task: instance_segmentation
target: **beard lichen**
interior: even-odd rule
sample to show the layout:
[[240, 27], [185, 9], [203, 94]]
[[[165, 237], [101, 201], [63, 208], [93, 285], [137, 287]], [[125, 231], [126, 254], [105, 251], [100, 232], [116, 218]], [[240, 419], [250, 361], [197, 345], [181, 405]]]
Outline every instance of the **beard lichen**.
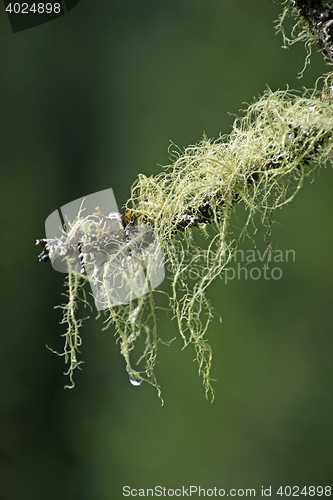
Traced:
[[[281, 32], [283, 39], [283, 43], [282, 48], [286, 49], [287, 47], [299, 42], [304, 43], [306, 54], [305, 60], [303, 68], [299, 74], [300, 79], [303, 75], [304, 71], [309, 64], [312, 51], [312, 46], [315, 45], [321, 52], [326, 62], [331, 65], [333, 64], [333, 4], [327, 2], [323, 3], [322, 0], [317, 1], [301, 0], [286, 0], [280, 3], [284, 4], [284, 10], [276, 22], [276, 29], [277, 33]], [[288, 36], [285, 27], [288, 17], [292, 17], [295, 21]]]
[[[307, 66], [309, 65], [312, 52], [312, 47], [316, 42], [316, 37], [312, 34], [309, 26], [304, 20], [296, 6], [288, 0], [283, 4], [286, 4], [281, 14], [276, 22], [275, 28], [277, 33], [282, 33], [283, 43], [282, 48], [285, 49], [299, 42], [304, 43], [306, 54], [303, 67], [299, 74], [299, 78], [302, 78], [304, 72]], [[289, 17], [297, 20], [292, 27], [288, 36], [286, 31], [285, 26]]]
[[[113, 324], [131, 382], [137, 386], [144, 380], [156, 387], [161, 398], [160, 388], [154, 374], [158, 343], [157, 324], [155, 296], [166, 292], [154, 290], [150, 284], [146, 293], [119, 305], [113, 305], [111, 285], [107, 278], [108, 266], [118, 264], [115, 258], [124, 247], [135, 248], [127, 230], [136, 228], [154, 230], [163, 251], [164, 260], [172, 274], [169, 303], [185, 347], [194, 343], [199, 373], [202, 377], [206, 396], [214, 396], [210, 375], [212, 360], [212, 350], [205, 337], [209, 324], [213, 317], [212, 307], [206, 296], [206, 290], [213, 280], [225, 270], [237, 247], [237, 242], [232, 233], [231, 217], [237, 203], [243, 203], [247, 212], [247, 218], [243, 231], [244, 236], [259, 214], [262, 224], [270, 230], [275, 210], [290, 202], [302, 186], [304, 179], [317, 168], [332, 163], [333, 142], [332, 138], [333, 112], [330, 96], [314, 91], [299, 96], [295, 92], [267, 90], [264, 95], [248, 107], [243, 117], [235, 120], [231, 134], [212, 141], [205, 138], [198, 144], [174, 153], [173, 163], [156, 176], [147, 177], [141, 173], [131, 190], [131, 196], [126, 205], [126, 215], [123, 219], [125, 237], [108, 233], [108, 217], [97, 211], [93, 216], [83, 217], [80, 212], [74, 224], [69, 224], [61, 242], [46, 240], [46, 246], [51, 256], [62, 248], [63, 259], [67, 259], [69, 267], [68, 284], [68, 304], [63, 306], [64, 316], [63, 322], [67, 324], [65, 355], [70, 364], [69, 375], [73, 387], [73, 370], [78, 367], [77, 354], [81, 341], [78, 331], [81, 324], [76, 319], [76, 305], [85, 281], [89, 280], [87, 269], [96, 264], [97, 254], [104, 261], [103, 273], [98, 277], [99, 289], [107, 315], [106, 328]], [[132, 367], [132, 352], [138, 340], [143, 335], [145, 340], [138, 362], [145, 360], [145, 367], [140, 371]], [[96, 247], [96, 231], [101, 231], [105, 242], [104, 250], [99, 246], [92, 261], [84, 257], [86, 248]], [[70, 246], [79, 244], [83, 269], [71, 268]], [[186, 271], [191, 271], [197, 279], [185, 280]], [[206, 246], [198, 242], [197, 234], [205, 236]], [[131, 269], [131, 275], [135, 286], [135, 270]], [[207, 224], [212, 228], [207, 232]]]

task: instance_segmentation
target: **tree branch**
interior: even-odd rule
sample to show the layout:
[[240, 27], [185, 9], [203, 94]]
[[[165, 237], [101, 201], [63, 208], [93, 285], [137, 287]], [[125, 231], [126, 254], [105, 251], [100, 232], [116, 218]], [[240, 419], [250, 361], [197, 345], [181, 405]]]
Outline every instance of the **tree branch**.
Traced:
[[317, 47], [320, 48], [326, 61], [333, 64], [333, 4], [327, 4], [323, 5], [322, 0], [291, 0], [290, 2], [291, 6], [297, 8], [301, 17], [306, 21], [312, 34], [314, 35], [317, 41], [316, 42]]

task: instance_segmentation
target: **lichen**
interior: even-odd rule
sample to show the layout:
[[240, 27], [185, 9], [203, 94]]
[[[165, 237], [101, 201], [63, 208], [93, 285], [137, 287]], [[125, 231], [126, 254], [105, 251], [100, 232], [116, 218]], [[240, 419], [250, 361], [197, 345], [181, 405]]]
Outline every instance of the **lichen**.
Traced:
[[[276, 29], [277, 33], [281, 32], [283, 39], [283, 43], [282, 48], [286, 48], [299, 42], [304, 43], [306, 51], [306, 55], [303, 68], [299, 74], [299, 78], [302, 78], [304, 71], [309, 64], [313, 45], [321, 52], [327, 64], [333, 65], [333, 33], [332, 29], [333, 17], [333, 4], [320, 1], [286, 0], [281, 2], [284, 6], [283, 11], [276, 22]], [[295, 22], [288, 36], [285, 27], [289, 16], [293, 18]]]
[[[304, 43], [306, 54], [303, 67], [298, 76], [301, 79], [306, 68], [310, 63], [312, 51], [312, 46], [316, 44], [316, 37], [311, 32], [308, 23], [304, 22], [304, 18], [300, 14], [298, 9], [288, 0], [284, 2], [285, 5], [283, 10], [276, 22], [275, 28], [277, 33], [282, 33], [283, 43], [282, 48], [285, 49], [299, 42]], [[288, 35], [286, 31], [285, 26], [289, 17], [293, 18], [295, 21]]]
[[[269, 90], [246, 109], [243, 117], [235, 120], [231, 134], [214, 141], [205, 138], [198, 144], [174, 153], [173, 162], [154, 178], [140, 174], [131, 191], [131, 196], [126, 205], [125, 230], [135, 227], [153, 229], [163, 249], [164, 261], [172, 275], [169, 303], [185, 347], [194, 344], [199, 373], [202, 377], [206, 395], [214, 396], [210, 375], [212, 360], [212, 350], [205, 337], [210, 322], [215, 314], [206, 296], [206, 291], [211, 282], [225, 270], [238, 245], [232, 231], [231, 217], [237, 203], [243, 203], [247, 212], [247, 218], [242, 234], [246, 235], [259, 214], [262, 223], [270, 232], [275, 211], [292, 200], [303, 184], [304, 179], [316, 169], [332, 163], [333, 142], [332, 138], [333, 112], [329, 77], [326, 79], [325, 92], [309, 91], [302, 95], [287, 90], [273, 92]], [[160, 396], [160, 389], [154, 374], [158, 343], [157, 324], [157, 307], [154, 299], [159, 292], [150, 286], [149, 292], [124, 304], [113, 306], [112, 302], [106, 303], [107, 316], [105, 327], [114, 326], [130, 379], [136, 386], [144, 380], [156, 387]], [[80, 323], [75, 319], [77, 298], [87, 277], [78, 270], [68, 275], [68, 304], [62, 306], [67, 327], [65, 351], [66, 361], [70, 361], [70, 380], [73, 387], [73, 370], [78, 366], [77, 353], [81, 340], [78, 334]], [[80, 241], [82, 248], [96, 245], [96, 232], [100, 231], [109, 238], [106, 216], [97, 211], [93, 216], [83, 217], [81, 213], [63, 236], [61, 247]], [[106, 269], [124, 247], [133, 245], [128, 237], [116, 239], [113, 232], [112, 244], [104, 254], [104, 273], [99, 279], [101, 296], [107, 301], [111, 292]], [[138, 362], [146, 361], [142, 370], [132, 368], [132, 352], [141, 335], [146, 340]], [[49, 249], [55, 252], [60, 242], [48, 242]], [[184, 277], [187, 271], [191, 271], [195, 279], [188, 280]], [[95, 264], [87, 258], [83, 263], [87, 267]], [[71, 260], [68, 252], [63, 258]]]

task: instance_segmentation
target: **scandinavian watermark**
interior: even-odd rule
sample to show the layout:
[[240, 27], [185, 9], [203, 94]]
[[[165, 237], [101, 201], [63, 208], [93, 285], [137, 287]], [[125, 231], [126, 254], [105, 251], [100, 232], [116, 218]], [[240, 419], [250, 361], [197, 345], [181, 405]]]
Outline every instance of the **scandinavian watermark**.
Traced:
[[54, 270], [64, 273], [70, 273], [86, 275], [91, 287], [97, 309], [101, 310], [118, 305], [129, 303], [134, 299], [147, 294], [164, 280], [165, 275], [162, 250], [155, 231], [150, 227], [125, 225], [120, 215], [112, 189], [107, 189], [75, 200], [52, 212], [45, 221], [47, 256], [51, 261]]
[[[282, 264], [289, 263], [294, 263], [296, 260], [296, 252], [292, 249], [284, 250], [267, 248], [262, 254], [259, 250], [249, 250], [245, 251], [240, 249], [235, 251], [223, 273], [220, 273], [218, 277], [226, 284], [231, 281], [236, 280], [252, 280], [256, 281], [260, 279], [269, 280], [280, 280], [283, 275], [283, 271]], [[202, 254], [197, 256], [192, 261], [195, 265], [188, 265], [184, 259], [184, 270], [181, 274], [181, 279], [185, 281], [188, 280], [194, 281], [205, 276], [205, 268], [202, 264], [207, 260], [207, 251]], [[172, 280], [172, 266], [170, 264], [166, 266], [167, 270], [170, 274], [167, 279]]]
[[133, 488], [127, 485], [123, 487], [122, 493], [124, 497], [177, 497], [192, 497], [192, 495], [203, 497], [245, 497], [250, 498], [257, 497], [271, 497], [279, 494], [280, 498], [294, 496], [298, 497], [301, 495], [313, 497], [327, 497], [331, 496], [332, 490], [332, 486], [300, 486], [296, 485], [292, 486], [282, 486], [275, 488], [271, 486], [263, 486], [256, 488], [232, 488], [230, 489], [214, 487], [210, 488], [205, 488], [196, 485], [177, 487], [179, 488], [168, 488], [159, 485], [152, 488]]

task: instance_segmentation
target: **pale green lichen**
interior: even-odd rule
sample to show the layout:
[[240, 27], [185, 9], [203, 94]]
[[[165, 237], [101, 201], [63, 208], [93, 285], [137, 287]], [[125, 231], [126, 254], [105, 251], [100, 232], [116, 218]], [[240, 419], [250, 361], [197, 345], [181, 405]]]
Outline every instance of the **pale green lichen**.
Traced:
[[[206, 297], [206, 291], [211, 282], [225, 270], [236, 249], [237, 243], [232, 235], [231, 216], [237, 203], [244, 203], [248, 216], [243, 232], [245, 235], [259, 213], [263, 225], [271, 229], [274, 211], [291, 201], [302, 186], [305, 177], [311, 174], [315, 169], [332, 163], [333, 143], [333, 110], [330, 91], [321, 95], [317, 90], [300, 96], [293, 92], [267, 90], [264, 95], [248, 107], [243, 118], [236, 119], [231, 134], [212, 141], [205, 138], [198, 144], [176, 153], [173, 163], [153, 178], [140, 174], [131, 191], [131, 197], [126, 206], [128, 225], [154, 228], [163, 250], [165, 263], [172, 272], [171, 291], [169, 303], [185, 346], [194, 344], [199, 373], [202, 377], [206, 395], [213, 394], [210, 376], [212, 352], [205, 335], [213, 315], [212, 307]], [[161, 393], [154, 374], [158, 342], [156, 311], [160, 308], [155, 305], [154, 297], [161, 292], [150, 287], [149, 293], [122, 305], [114, 306], [108, 303], [106, 326], [114, 325], [121, 352], [126, 362], [126, 368], [133, 383], [150, 382]], [[79, 365], [76, 354], [81, 343], [78, 331], [80, 324], [75, 318], [76, 303], [73, 298], [79, 295], [85, 276], [70, 272], [68, 279], [68, 304], [64, 306], [64, 322], [67, 326], [65, 354], [70, 363], [69, 373], [73, 387], [72, 372]], [[93, 237], [108, 217], [98, 213], [85, 218], [80, 215], [67, 230], [67, 241], [80, 240], [83, 245], [94, 245]], [[145, 336], [145, 345], [138, 361], [146, 361], [142, 370], [132, 368], [131, 354], [140, 336]], [[111, 262], [124, 245], [128, 247], [132, 243], [120, 238], [114, 250], [108, 252], [104, 260]], [[105, 275], [100, 277], [101, 294], [107, 298], [109, 291]], [[191, 271], [195, 278], [191, 280], [184, 278], [186, 271]]]
[[[298, 42], [304, 43], [306, 54], [304, 65], [299, 74], [299, 78], [302, 78], [304, 71], [309, 64], [312, 51], [312, 47], [314, 44], [322, 54], [327, 64], [332, 65], [333, 61], [332, 30], [333, 6], [331, 3], [319, 1], [309, 1], [286, 0], [281, 2], [284, 6], [283, 11], [276, 22], [276, 29], [277, 33], [281, 32], [283, 39], [283, 43], [282, 48], [286, 48]], [[286, 28], [289, 17], [293, 18], [293, 25], [290, 29]], [[289, 30], [290, 34], [286, 35]]]
[[[276, 32], [282, 34], [283, 42], [282, 48], [285, 49], [299, 42], [304, 43], [306, 54], [303, 68], [299, 73], [299, 77], [301, 79], [306, 68], [310, 63], [312, 51], [312, 46], [316, 44], [317, 40], [315, 36], [312, 34], [308, 24], [306, 23], [296, 7], [292, 6], [290, 1], [287, 0], [282, 2], [285, 6], [277, 21], [275, 26]], [[292, 18], [297, 21], [293, 25], [288, 36], [285, 27], [288, 18]]]

